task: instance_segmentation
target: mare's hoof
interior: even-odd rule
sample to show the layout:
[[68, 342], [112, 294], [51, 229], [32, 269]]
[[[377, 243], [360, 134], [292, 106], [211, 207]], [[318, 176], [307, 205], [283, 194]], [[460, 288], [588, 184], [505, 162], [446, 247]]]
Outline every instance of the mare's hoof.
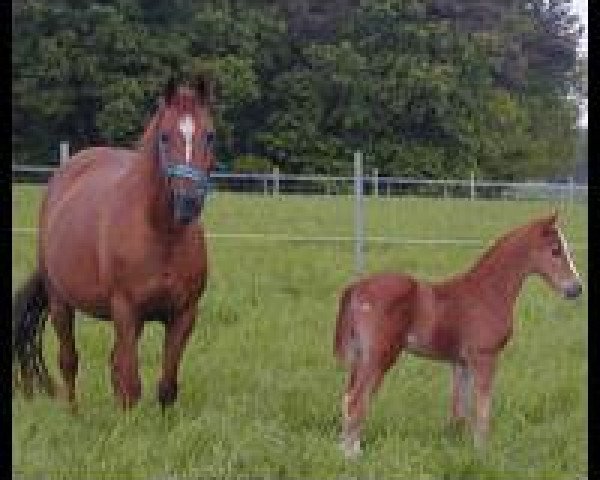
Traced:
[[131, 392], [117, 392], [117, 398], [123, 410], [127, 411], [131, 409], [136, 406], [139, 401], [141, 397], [141, 389], [136, 388]]
[[53, 389], [53, 394], [52, 396], [58, 399], [66, 402], [71, 403], [71, 401], [68, 389], [65, 385], [60, 385]]
[[53, 381], [54, 380], [48, 379], [47, 380], [44, 385], [43, 388], [44, 389], [46, 394], [51, 398], [55, 398], [57, 395], [57, 388]]
[[172, 405], [175, 401], [177, 397], [177, 385], [173, 384], [167, 384], [159, 383], [158, 390], [158, 400], [164, 413], [165, 408]]
[[77, 415], [79, 411], [79, 407], [77, 402], [74, 400], [73, 400], [68, 403], [68, 410], [71, 415]]

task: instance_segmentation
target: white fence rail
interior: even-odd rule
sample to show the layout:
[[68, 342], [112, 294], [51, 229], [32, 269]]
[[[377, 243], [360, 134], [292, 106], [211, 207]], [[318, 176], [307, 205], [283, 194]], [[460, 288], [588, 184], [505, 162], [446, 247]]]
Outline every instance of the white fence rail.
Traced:
[[[331, 251], [334, 256], [343, 251], [353, 256], [356, 271], [364, 271], [369, 250], [379, 245], [416, 245], [441, 248], [458, 247], [475, 247], [487, 244], [508, 228], [557, 206], [573, 227], [569, 244], [577, 249], [587, 249], [587, 206], [588, 186], [568, 183], [482, 181], [470, 178], [449, 180], [382, 177], [375, 170], [371, 176], [363, 173], [362, 155], [356, 154], [354, 175], [340, 176], [282, 174], [278, 172], [237, 174], [217, 173], [213, 175], [214, 191], [204, 217], [209, 237], [229, 242], [232, 246], [260, 242], [266, 247], [274, 242], [337, 244]], [[13, 182], [44, 183], [57, 167], [13, 165]], [[12, 235], [22, 236], [35, 233], [35, 226], [20, 224], [16, 219]], [[247, 219], [243, 222], [235, 220], [241, 216]], [[26, 207], [16, 205], [13, 211]], [[353, 252], [347, 251], [351, 244]]]
[[[388, 198], [409, 195], [437, 198], [466, 198], [530, 200], [534, 199], [587, 201], [588, 186], [572, 182], [554, 183], [537, 181], [511, 182], [464, 179], [423, 179], [379, 176], [375, 170], [373, 175], [362, 174], [362, 189], [365, 196]], [[246, 193], [324, 195], [354, 195], [355, 189], [356, 175], [341, 176], [280, 174], [278, 169], [274, 169], [273, 173], [215, 173], [211, 175], [216, 191], [224, 191]], [[13, 181], [32, 182], [45, 182], [58, 167], [22, 165], [12, 164]]]

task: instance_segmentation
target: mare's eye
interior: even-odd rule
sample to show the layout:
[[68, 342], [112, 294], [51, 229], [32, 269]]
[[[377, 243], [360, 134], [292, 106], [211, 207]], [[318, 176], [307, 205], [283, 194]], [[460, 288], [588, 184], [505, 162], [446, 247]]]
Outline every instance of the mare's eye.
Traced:
[[211, 148], [215, 140], [215, 132], [210, 131], [212, 132], [206, 132], [206, 146]]
[[552, 248], [552, 255], [555, 257], [561, 256], [561, 248], [558, 246], [556, 246]]
[[161, 141], [161, 142], [166, 143], [170, 142], [169, 141], [169, 137], [168, 133], [162, 133], [160, 137]]

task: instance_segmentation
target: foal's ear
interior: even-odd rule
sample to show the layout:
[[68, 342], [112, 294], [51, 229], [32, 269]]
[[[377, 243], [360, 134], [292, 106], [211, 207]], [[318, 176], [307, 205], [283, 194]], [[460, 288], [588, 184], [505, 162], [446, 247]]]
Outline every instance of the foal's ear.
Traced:
[[555, 226], [558, 219], [558, 211], [555, 207], [552, 213], [547, 219], [547, 224], [551, 226]]
[[198, 96], [199, 101], [204, 105], [212, 106], [214, 103], [214, 95], [215, 85], [212, 76], [208, 73], [204, 73], [197, 74], [195, 85], [195, 89]]
[[558, 217], [558, 210], [555, 208], [550, 216], [544, 218], [543, 220], [542, 231], [543, 235], [548, 236], [552, 234], [555, 230]]
[[171, 76], [168, 81], [166, 86], [165, 87], [163, 94], [164, 101], [166, 105], [169, 105], [175, 95], [177, 88], [175, 77]]

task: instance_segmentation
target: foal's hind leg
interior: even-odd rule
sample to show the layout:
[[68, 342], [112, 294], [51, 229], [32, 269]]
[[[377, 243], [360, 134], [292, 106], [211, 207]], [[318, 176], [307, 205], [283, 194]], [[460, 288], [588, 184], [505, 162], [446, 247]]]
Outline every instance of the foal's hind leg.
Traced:
[[173, 404], [177, 396], [177, 378], [179, 366], [185, 346], [194, 325], [196, 316], [196, 301], [181, 314], [169, 319], [165, 325], [165, 337], [164, 348], [163, 369], [162, 376], [158, 384], [158, 400], [164, 412], [165, 407]]
[[347, 457], [354, 457], [360, 453], [360, 437], [370, 398], [374, 395], [380, 386], [385, 373], [393, 363], [398, 354], [391, 357], [387, 355], [374, 355], [366, 361], [358, 360], [357, 364], [352, 367], [347, 391], [344, 397], [344, 414], [342, 436], [342, 447]]
[[51, 299], [49, 305], [49, 315], [59, 341], [58, 363], [65, 385], [65, 396], [72, 409], [76, 410], [75, 391], [75, 384], [78, 367], [78, 353], [75, 346], [74, 329], [74, 310], [66, 304], [55, 299]]

